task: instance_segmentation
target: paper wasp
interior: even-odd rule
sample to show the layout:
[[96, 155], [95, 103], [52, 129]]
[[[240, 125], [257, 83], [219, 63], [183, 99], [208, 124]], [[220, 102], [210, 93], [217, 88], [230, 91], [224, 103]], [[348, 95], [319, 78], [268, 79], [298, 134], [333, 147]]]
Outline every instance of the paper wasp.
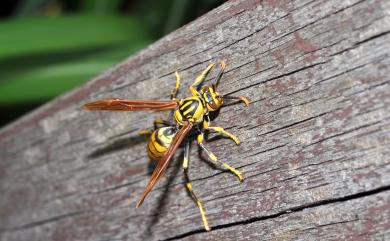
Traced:
[[[196, 204], [197, 204], [200, 211], [205, 229], [210, 230], [202, 204], [200, 200], [192, 190], [192, 184], [188, 177], [189, 155], [190, 141], [188, 137], [191, 132], [197, 135], [197, 143], [206, 153], [212, 161], [224, 167], [233, 173], [242, 181], [243, 177], [239, 171], [227, 164], [221, 161], [209, 150], [204, 145], [204, 132], [209, 131], [219, 133], [225, 135], [231, 139], [237, 144], [240, 144], [239, 139], [235, 136], [221, 127], [210, 126], [210, 120], [209, 113], [219, 110], [226, 100], [234, 100], [244, 102], [247, 107], [249, 104], [248, 98], [241, 96], [238, 97], [221, 95], [216, 89], [223, 74], [225, 67], [224, 61], [220, 61], [220, 71], [213, 81], [211, 85], [205, 85], [199, 92], [196, 87], [203, 82], [211, 70], [214, 68], [215, 64], [211, 64], [196, 78], [194, 83], [188, 88], [192, 95], [183, 99], [177, 99], [176, 95], [179, 89], [181, 78], [178, 72], [175, 72], [176, 78], [176, 84], [175, 88], [171, 93], [171, 100], [165, 101], [132, 100], [122, 99], [104, 99], [85, 104], [84, 108], [91, 110], [130, 111], [153, 110], [159, 111], [166, 110], [174, 110], [173, 117], [174, 122], [165, 121], [159, 119], [155, 121], [155, 130], [149, 130], [141, 131], [140, 134], [145, 135], [150, 135], [148, 146], [148, 153], [151, 159], [158, 161], [157, 165], [151, 176], [147, 185], [136, 206], [138, 208], [152, 189], [159, 179], [165, 172], [168, 166], [169, 162], [180, 145], [184, 142], [184, 152], [183, 169], [185, 177], [187, 181], [186, 186]], [[164, 125], [159, 128], [158, 125]]]

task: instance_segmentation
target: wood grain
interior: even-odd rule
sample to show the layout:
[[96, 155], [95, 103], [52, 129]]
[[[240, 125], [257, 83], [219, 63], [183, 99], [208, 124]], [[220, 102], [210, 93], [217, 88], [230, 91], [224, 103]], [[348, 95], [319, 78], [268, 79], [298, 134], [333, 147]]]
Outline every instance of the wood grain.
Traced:
[[[274, 1], [239, 0], [230, 1], [171, 34], [73, 91], [50, 102], [0, 131], [1, 160], [0, 165], [0, 240], [8, 240], [244, 240], [385, 240], [390, 238], [390, 157], [390, 0], [316, 1], [310, 0]], [[195, 191], [203, 201], [212, 231], [204, 232], [198, 209], [185, 191], [179, 153], [162, 180], [150, 194], [141, 208], [134, 208], [152, 171], [145, 149], [146, 140], [137, 136], [138, 130], [150, 127], [157, 116], [169, 118], [169, 113], [139, 112], [135, 113], [89, 112], [81, 109], [83, 103], [102, 98], [116, 98], [166, 100], [175, 82], [174, 71], [178, 70], [184, 75], [179, 95], [186, 96], [195, 76], [209, 64], [223, 58], [227, 62], [226, 72], [219, 86], [220, 93], [248, 96], [252, 101], [250, 108], [237, 105], [224, 107], [212, 123], [223, 127], [239, 136], [243, 142], [239, 147], [227, 139], [212, 136], [207, 146], [221, 159], [238, 168], [247, 179], [240, 184], [234, 175], [208, 164], [201, 152], [193, 145], [189, 172]]]

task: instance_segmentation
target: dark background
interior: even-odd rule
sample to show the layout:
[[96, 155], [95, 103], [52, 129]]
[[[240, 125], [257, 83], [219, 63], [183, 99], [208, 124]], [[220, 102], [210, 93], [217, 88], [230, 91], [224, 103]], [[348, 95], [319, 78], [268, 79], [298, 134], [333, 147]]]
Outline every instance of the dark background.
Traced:
[[39, 106], [57, 96], [77, 86], [172, 31], [211, 10], [224, 2], [220, 0], [88, 0], [21, 0], [17, 1], [8, 0], [0, 2], [0, 128], [27, 112]]

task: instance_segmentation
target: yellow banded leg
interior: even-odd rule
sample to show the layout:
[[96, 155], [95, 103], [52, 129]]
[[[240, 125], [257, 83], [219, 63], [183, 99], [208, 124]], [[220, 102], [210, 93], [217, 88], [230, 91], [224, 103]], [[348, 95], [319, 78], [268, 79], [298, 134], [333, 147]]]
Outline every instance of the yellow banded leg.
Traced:
[[221, 127], [212, 127], [208, 126], [206, 130], [211, 130], [215, 132], [220, 133], [225, 135], [231, 139], [238, 145], [241, 143], [239, 139], [236, 136], [229, 132], [225, 130]]
[[190, 92], [195, 96], [199, 95], [199, 94], [195, 87], [201, 83], [202, 82], [203, 82], [206, 77], [213, 67], [214, 67], [215, 63], [208, 65], [206, 69], [198, 76], [196, 78], [194, 82], [190, 87]]
[[225, 128], [219, 127], [213, 127], [209, 126], [210, 122], [208, 115], [207, 115], [203, 123], [203, 126], [205, 130], [212, 131], [223, 134], [230, 138], [231, 139], [238, 145], [241, 143], [239, 139], [236, 136], [229, 132], [224, 129]]
[[202, 133], [197, 136], [197, 140], [198, 144], [207, 154], [210, 159], [215, 162], [221, 165], [230, 171], [238, 177], [241, 182], [245, 179], [243, 177], [242, 175], [239, 171], [227, 164], [219, 160], [218, 159], [215, 154], [210, 151], [204, 146], [203, 141], [203, 133]]
[[189, 179], [187, 171], [188, 171], [189, 161], [189, 148], [190, 142], [187, 141], [185, 145], [184, 157], [183, 164], [183, 169], [184, 175], [186, 179], [186, 187], [190, 194], [191, 194], [191, 198], [195, 201], [200, 211], [203, 223], [205, 230], [209, 231], [210, 229], [202, 204], [201, 200], [199, 199], [193, 191], [192, 187], [192, 183]]
[[143, 136], [147, 136], [151, 135], [154, 131], [155, 130], [147, 129], [143, 129], [145, 130], [140, 130], [138, 133], [138, 135]]
[[175, 73], [176, 78], [176, 82], [175, 89], [171, 91], [171, 99], [175, 99], [176, 97], [177, 92], [178, 92], [181, 80], [181, 77], [179, 73], [178, 72], [177, 70]]

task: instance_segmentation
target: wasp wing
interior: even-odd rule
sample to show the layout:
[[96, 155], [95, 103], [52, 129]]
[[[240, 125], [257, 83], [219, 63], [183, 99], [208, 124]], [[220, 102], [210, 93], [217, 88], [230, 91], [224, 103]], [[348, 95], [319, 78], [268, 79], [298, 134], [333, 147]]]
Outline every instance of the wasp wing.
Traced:
[[100, 110], [123, 111], [131, 111], [152, 110], [168, 110], [177, 108], [179, 105], [176, 100], [162, 101], [135, 100], [121, 99], [116, 98], [114, 99], [103, 99], [88, 103], [83, 106], [85, 109], [92, 110]]
[[141, 197], [136, 206], [137, 208], [142, 205], [143, 202], [146, 197], [152, 189], [159, 179], [165, 172], [168, 166], [169, 162], [172, 158], [174, 154], [186, 136], [193, 126], [193, 123], [188, 122], [187, 124], [183, 126], [180, 130], [175, 136], [169, 148], [162, 157], [159, 161], [149, 180], [149, 181]]

